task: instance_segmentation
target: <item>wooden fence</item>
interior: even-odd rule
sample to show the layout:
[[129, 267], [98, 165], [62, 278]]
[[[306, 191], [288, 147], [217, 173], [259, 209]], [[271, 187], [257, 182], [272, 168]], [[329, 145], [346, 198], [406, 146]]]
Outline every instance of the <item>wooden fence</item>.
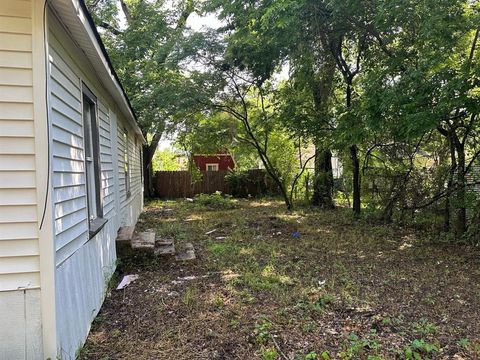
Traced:
[[257, 196], [267, 193], [273, 194], [278, 192], [275, 186], [266, 174], [264, 170], [256, 169], [258, 170], [250, 170], [245, 173], [246, 179], [242, 183], [242, 185], [231, 188], [225, 179], [229, 171], [209, 171], [201, 172], [202, 178], [194, 183], [192, 183], [192, 177], [190, 171], [162, 171], [156, 172], [153, 180], [156, 195], [161, 198], [177, 198], [192, 197], [200, 193], [211, 194], [217, 191], [227, 194], [231, 194], [237, 196]]
[[190, 171], [160, 171], [155, 174], [154, 180], [156, 195], [162, 198], [172, 198], [193, 197], [194, 195], [202, 193], [209, 194], [219, 191], [226, 194], [227, 186], [225, 179], [226, 171], [214, 171], [202, 172], [202, 179], [192, 184], [192, 177]]

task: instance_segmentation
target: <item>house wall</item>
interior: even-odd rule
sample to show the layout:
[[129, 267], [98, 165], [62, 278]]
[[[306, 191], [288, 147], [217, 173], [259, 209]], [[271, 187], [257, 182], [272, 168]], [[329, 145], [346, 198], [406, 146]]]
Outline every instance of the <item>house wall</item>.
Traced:
[[[87, 337], [91, 322], [99, 311], [104, 298], [108, 281], [116, 267], [115, 240], [119, 225], [130, 225], [135, 223], [142, 208], [142, 188], [139, 168], [140, 146], [135, 146], [134, 131], [118, 110], [114, 102], [97, 78], [95, 72], [86, 58], [78, 49], [53, 13], [49, 13], [48, 47], [49, 51], [49, 114], [51, 125], [51, 142], [53, 197], [52, 209], [54, 226], [56, 271], [55, 276], [57, 343], [58, 354], [63, 359], [72, 359]], [[86, 200], [81, 86], [83, 81], [97, 98], [99, 125], [102, 194], [104, 206], [104, 216], [108, 221], [102, 230], [94, 237], [89, 240]], [[123, 128], [128, 129], [131, 176], [131, 194], [127, 199], [124, 183], [123, 159], [124, 155]], [[137, 145], [141, 144], [141, 140], [137, 138]]]
[[38, 199], [36, 189], [37, 169], [35, 151], [35, 122], [40, 121], [34, 117], [34, 82], [33, 75], [34, 61], [33, 52], [34, 6], [31, 1], [0, 1], [0, 359], [33, 359], [41, 357], [42, 350], [40, 296], [39, 226]]
[[235, 168], [235, 163], [231, 155], [194, 155], [193, 158], [196, 165], [200, 171], [207, 171], [207, 164], [218, 164], [219, 169], [224, 171]]

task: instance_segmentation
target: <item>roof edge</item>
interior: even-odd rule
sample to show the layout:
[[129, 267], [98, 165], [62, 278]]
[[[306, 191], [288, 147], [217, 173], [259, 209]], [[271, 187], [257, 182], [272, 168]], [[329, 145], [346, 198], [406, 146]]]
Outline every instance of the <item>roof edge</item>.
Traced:
[[[84, 0], [77, 0], [81, 11], [88, 24], [88, 26], [92, 33], [94, 38], [90, 39], [97, 44], [100, 51], [99, 55], [102, 59], [104, 63], [106, 63], [111, 76], [116, 88], [118, 89], [130, 113], [131, 117], [133, 121], [132, 124], [135, 130], [141, 137], [143, 142], [146, 143], [146, 140], [138, 124], [138, 119], [136, 114], [117, 74], [112, 63], [92, 17], [89, 12]], [[91, 38], [90, 33], [89, 36]]]

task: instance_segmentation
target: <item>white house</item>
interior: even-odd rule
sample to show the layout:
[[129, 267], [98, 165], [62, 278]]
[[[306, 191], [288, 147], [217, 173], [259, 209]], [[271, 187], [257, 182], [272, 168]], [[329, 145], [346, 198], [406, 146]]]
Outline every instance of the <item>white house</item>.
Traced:
[[101, 307], [108, 281], [116, 266], [115, 240], [119, 226], [135, 224], [143, 205], [143, 196], [141, 163], [143, 138], [133, 112], [82, 0], [0, 0], [0, 359], [72, 359], [85, 340], [92, 321]]

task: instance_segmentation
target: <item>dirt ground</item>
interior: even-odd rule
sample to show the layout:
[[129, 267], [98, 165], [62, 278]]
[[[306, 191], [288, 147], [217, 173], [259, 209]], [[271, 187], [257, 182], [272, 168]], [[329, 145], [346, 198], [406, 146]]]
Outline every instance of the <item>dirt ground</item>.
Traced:
[[186, 242], [194, 243], [197, 259], [186, 264], [133, 251], [126, 247], [118, 248], [119, 261], [117, 275], [111, 282], [115, 286], [124, 274], [139, 274], [139, 279], [122, 291], [110, 290], [80, 355], [80, 359], [284, 359], [480, 359], [480, 251], [472, 247], [442, 243], [423, 234], [392, 226], [383, 226], [353, 219], [348, 210], [321, 211], [303, 207], [289, 214], [279, 201], [240, 200], [234, 203], [235, 208], [214, 205], [206, 206], [185, 201], [153, 202], [148, 204], [137, 226], [139, 230], [154, 229], [162, 238], [173, 238], [180, 250]]

